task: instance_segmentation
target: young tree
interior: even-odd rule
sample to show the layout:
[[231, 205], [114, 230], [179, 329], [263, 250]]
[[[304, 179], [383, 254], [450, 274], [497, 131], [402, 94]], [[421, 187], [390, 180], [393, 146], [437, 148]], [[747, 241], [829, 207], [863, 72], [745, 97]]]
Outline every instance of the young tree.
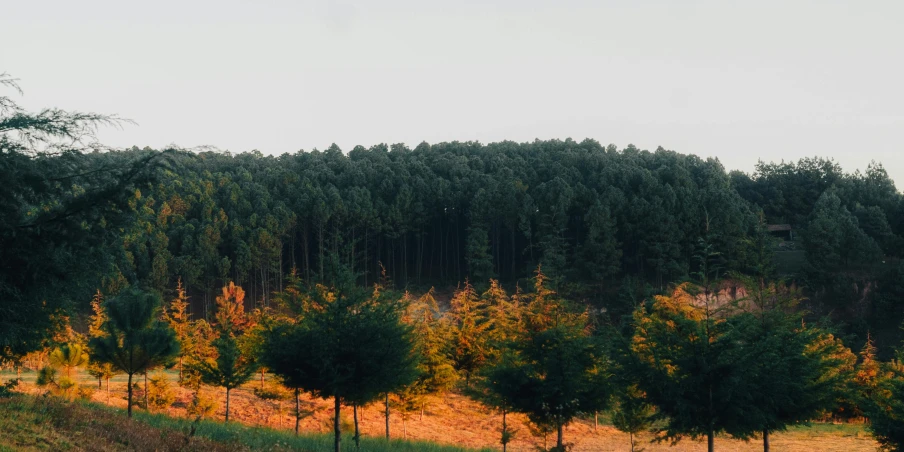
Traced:
[[242, 288], [231, 282], [223, 290], [223, 295], [216, 298], [217, 307], [216, 318], [218, 323], [215, 328], [218, 336], [212, 343], [217, 355], [215, 360], [197, 361], [196, 368], [200, 374], [201, 381], [209, 385], [226, 388], [225, 422], [229, 422], [230, 406], [230, 391], [240, 386], [252, 378], [258, 367], [257, 361], [247, 353], [249, 349], [241, 347], [239, 342], [244, 339], [244, 330], [251, 325], [243, 309], [244, 292]]
[[729, 324], [711, 300], [697, 298], [701, 291], [687, 283], [676, 287], [671, 296], [656, 296], [651, 304], [638, 307], [634, 314], [634, 333], [631, 348], [638, 361], [636, 380], [639, 387], [657, 409], [656, 418], [666, 420], [664, 432], [666, 438], [679, 439], [685, 434], [692, 437], [707, 436], [709, 452], [714, 451], [714, 435], [721, 431], [732, 430], [744, 415], [744, 404], [737, 399], [744, 394], [736, 390], [741, 377], [738, 371], [733, 354], [733, 344], [728, 338]]
[[303, 389], [321, 397], [334, 399], [334, 449], [340, 451], [340, 406], [342, 402], [357, 404], [371, 400], [378, 395], [394, 391], [414, 380], [417, 361], [414, 354], [410, 329], [401, 322], [402, 307], [395, 301], [382, 299], [377, 303], [361, 289], [354, 286], [353, 278], [340, 276], [332, 288], [319, 285], [308, 291], [308, 297], [294, 322], [286, 322], [276, 326], [267, 338], [263, 362], [276, 374], [282, 377], [288, 386]]
[[189, 305], [188, 296], [180, 278], [177, 283], [176, 296], [170, 303], [168, 307], [163, 311], [163, 319], [168, 323], [175, 333], [180, 346], [180, 351], [178, 356], [179, 376], [179, 383], [182, 384], [183, 380], [183, 375], [184, 361], [186, 356], [191, 356], [194, 351], [194, 345], [192, 331], [192, 322], [188, 311]]
[[503, 408], [510, 406], [512, 410], [525, 413], [535, 425], [555, 426], [557, 433], [556, 451], [565, 451], [563, 428], [581, 413], [592, 413], [606, 408], [610, 398], [609, 359], [600, 341], [589, 334], [586, 315], [570, 313], [564, 306], [565, 302], [556, 298], [554, 293], [546, 287], [544, 275], [538, 269], [536, 283], [537, 291], [527, 309], [525, 330], [520, 331], [508, 345], [510, 352], [487, 371], [487, 387], [495, 396]]
[[784, 430], [787, 426], [808, 421], [820, 413], [833, 410], [846, 393], [853, 376], [854, 355], [838, 341], [817, 328], [807, 327], [797, 307], [800, 296], [793, 289], [777, 284], [769, 284], [744, 278], [748, 297], [739, 303], [744, 311], [729, 320], [733, 327], [728, 337], [736, 345], [735, 364], [740, 372], [739, 392], [756, 395], [744, 400], [736, 400], [735, 405], [746, 404], [746, 414], [734, 428], [733, 434], [742, 438], [753, 433], [762, 433], [764, 452], [770, 451], [769, 436], [771, 432]]
[[883, 449], [892, 452], [899, 452], [904, 451], [904, 363], [904, 354], [899, 350], [897, 354], [897, 359], [883, 366], [874, 391], [864, 405], [870, 421], [867, 426]]
[[87, 351], [82, 346], [77, 343], [65, 344], [51, 352], [48, 358], [51, 365], [55, 367], [64, 369], [66, 373], [66, 378], [71, 378], [71, 371], [76, 368], [86, 365], [89, 361], [89, 357]]
[[450, 320], [451, 328], [451, 341], [448, 345], [449, 349], [448, 353], [456, 370], [464, 374], [466, 386], [470, 386], [470, 378], [483, 366], [486, 361], [488, 353], [486, 331], [489, 325], [485, 320], [484, 308], [474, 287], [466, 279], [464, 287], [456, 291], [451, 302], [451, 306], [447, 315]]
[[631, 452], [635, 451], [636, 444], [635, 435], [650, 428], [652, 424], [652, 418], [654, 413], [652, 405], [647, 401], [644, 393], [638, 388], [635, 383], [624, 388], [620, 388], [616, 393], [615, 398], [615, 405], [612, 414], [612, 422], [614, 427], [618, 430], [629, 434], [631, 450]]
[[[106, 334], [103, 328], [103, 326], [107, 319], [103, 303], [103, 295], [98, 289], [91, 301], [92, 314], [90, 320], [88, 338], [101, 337]], [[103, 381], [107, 381], [107, 394], [109, 398], [109, 380], [116, 375], [116, 371], [110, 363], [91, 361], [88, 365], [87, 370], [90, 375], [98, 380], [98, 388], [101, 389]]]
[[128, 374], [128, 417], [132, 415], [133, 374], [143, 373], [154, 367], [161, 365], [178, 354], [179, 348], [174, 332], [166, 324], [159, 321], [156, 313], [162, 302], [158, 295], [132, 288], [124, 291], [115, 298], [105, 302], [106, 313], [108, 318], [104, 325], [105, 336], [91, 338], [89, 345], [97, 361], [110, 363], [115, 369]]
[[218, 356], [214, 362], [202, 361], [197, 364], [202, 382], [209, 385], [225, 388], [226, 392], [225, 423], [229, 421], [230, 407], [230, 391], [240, 386], [252, 378], [257, 369], [256, 362], [250, 357], [243, 354], [240, 349], [237, 338], [227, 331], [221, 331], [219, 337], [212, 342]]

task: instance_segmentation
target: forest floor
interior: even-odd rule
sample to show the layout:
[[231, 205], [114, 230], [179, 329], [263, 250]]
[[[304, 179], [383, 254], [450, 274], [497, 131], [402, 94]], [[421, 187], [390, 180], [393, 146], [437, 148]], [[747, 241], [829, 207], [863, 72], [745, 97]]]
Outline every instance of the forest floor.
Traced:
[[[426, 405], [423, 413], [414, 413], [406, 421], [394, 410], [390, 417], [390, 426], [393, 437], [447, 444], [463, 447], [501, 449], [499, 442], [502, 415], [458, 394], [449, 394]], [[877, 451], [877, 444], [862, 424], [814, 424], [792, 428], [788, 431], [772, 434], [772, 450], [779, 451], [800, 452], [817, 450], [830, 452]], [[289, 431], [294, 427], [294, 407], [290, 401], [273, 403], [257, 398], [252, 391], [259, 381], [253, 380], [242, 387], [232, 391], [230, 419], [248, 426], [257, 426]], [[565, 442], [573, 444], [573, 451], [630, 451], [629, 436], [614, 429], [601, 413], [597, 427], [592, 418], [576, 421], [565, 429]], [[332, 428], [332, 402], [302, 395], [302, 410], [309, 410], [313, 413], [301, 421], [301, 431], [310, 434], [328, 434]], [[515, 452], [533, 451], [544, 445], [544, 437], [532, 435], [523, 416], [509, 415], [509, 427], [516, 432], [507, 450]], [[359, 409], [359, 421], [363, 437], [380, 438], [385, 435], [385, 420], [382, 402]], [[648, 452], [668, 451], [677, 452], [705, 450], [705, 442], [686, 439], [674, 445], [667, 443], [651, 443], [653, 434], [641, 434], [637, 440], [638, 447]], [[124, 409], [126, 405], [126, 381], [124, 375], [112, 379], [109, 395], [105, 390], [96, 390], [92, 396], [93, 401]], [[718, 436], [715, 449], [726, 451], [762, 451], [761, 441], [756, 439], [746, 442]], [[186, 417], [185, 408], [191, 399], [191, 391], [172, 384], [177, 392], [176, 403], [159, 413], [174, 417]], [[219, 401], [215, 421], [224, 419], [225, 391], [205, 388], [206, 393]], [[43, 391], [34, 386], [35, 373], [23, 373], [22, 391], [35, 394]], [[79, 371], [80, 384], [97, 388], [97, 381]], [[352, 409], [343, 407], [343, 428], [351, 428]], [[4, 371], [0, 376], [2, 382], [16, 375]], [[176, 382], [177, 374], [167, 370], [169, 381]], [[547, 439], [549, 446], [556, 440], [551, 433]], [[144, 379], [136, 379], [142, 385]]]

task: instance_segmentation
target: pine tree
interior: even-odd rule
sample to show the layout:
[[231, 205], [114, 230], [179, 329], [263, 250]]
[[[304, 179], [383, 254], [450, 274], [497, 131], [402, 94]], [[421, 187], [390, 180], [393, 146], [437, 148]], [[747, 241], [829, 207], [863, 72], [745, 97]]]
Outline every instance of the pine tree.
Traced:
[[183, 370], [185, 357], [194, 354], [194, 345], [192, 339], [192, 324], [188, 310], [189, 306], [188, 296], [180, 278], [177, 283], [176, 292], [176, 297], [171, 301], [169, 305], [163, 312], [163, 318], [168, 323], [175, 333], [180, 345], [180, 352], [178, 357], [179, 375], [179, 383], [182, 384], [183, 380]]
[[[104, 323], [108, 321], [103, 304], [103, 296], [100, 290], [97, 290], [91, 302], [92, 314], [90, 318], [88, 338], [102, 337], [106, 334], [103, 328]], [[109, 398], [109, 382], [117, 373], [110, 363], [91, 361], [88, 365], [87, 370], [90, 375], [98, 380], [98, 388], [102, 388], [102, 382], [106, 381], [107, 385], [107, 394]]]
[[486, 334], [489, 325], [485, 320], [484, 308], [474, 288], [467, 279], [463, 288], [458, 289], [451, 300], [451, 308], [447, 314], [451, 325], [451, 340], [448, 353], [456, 370], [464, 374], [466, 385], [470, 385], [470, 378], [484, 365], [489, 353]]
[[251, 379], [257, 370], [257, 365], [255, 361], [241, 352], [237, 338], [230, 332], [221, 330], [218, 338], [213, 341], [213, 346], [216, 350], [217, 356], [215, 362], [200, 361], [197, 366], [202, 382], [209, 385], [226, 388], [226, 399], [225, 422], [229, 422], [230, 408], [230, 391], [240, 386]]
[[133, 395], [132, 379], [134, 374], [146, 372], [152, 368], [163, 364], [179, 353], [179, 347], [174, 332], [164, 323], [158, 321], [156, 313], [161, 304], [160, 296], [135, 289], [128, 289], [105, 303], [107, 318], [103, 328], [107, 335], [91, 338], [89, 345], [97, 361], [110, 363], [115, 369], [128, 374], [128, 416], [132, 415]]
[[555, 427], [557, 434], [556, 451], [565, 451], [564, 427], [580, 414], [598, 411], [607, 408], [611, 393], [608, 355], [599, 339], [591, 336], [586, 315], [569, 312], [564, 302], [557, 299], [554, 292], [546, 288], [543, 274], [538, 270], [536, 285], [537, 291], [527, 309], [527, 328], [517, 332], [500, 359], [486, 372], [486, 386], [498, 407], [524, 413], [536, 425]]
[[734, 360], [732, 343], [728, 338], [729, 325], [724, 317], [714, 315], [717, 310], [709, 303], [698, 304], [699, 291], [688, 283], [677, 287], [670, 296], [656, 296], [651, 304], [638, 307], [634, 314], [634, 333], [631, 348], [638, 360], [635, 379], [651, 403], [657, 407], [656, 418], [666, 420], [663, 432], [667, 438], [680, 439], [684, 434], [692, 437], [707, 436], [709, 452], [714, 451], [714, 437], [716, 433], [732, 428], [743, 414], [743, 406], [735, 402], [740, 377]]
[[403, 306], [389, 298], [381, 297], [375, 303], [375, 297], [354, 285], [353, 279], [347, 272], [335, 271], [334, 286], [328, 287], [319, 285], [307, 291], [308, 297], [296, 319], [276, 325], [267, 337], [263, 362], [290, 387], [303, 389], [323, 398], [332, 398], [334, 402], [334, 449], [339, 452], [341, 439], [340, 408], [342, 401], [356, 406], [384, 394], [397, 390], [412, 382], [416, 376], [417, 357], [414, 352], [410, 328], [401, 322]]
[[612, 422], [614, 427], [618, 430], [629, 434], [631, 450], [631, 452], [635, 452], [636, 442], [635, 435], [650, 428], [652, 424], [653, 408], [647, 400], [644, 393], [638, 388], [636, 383], [616, 391], [614, 408], [612, 414]]

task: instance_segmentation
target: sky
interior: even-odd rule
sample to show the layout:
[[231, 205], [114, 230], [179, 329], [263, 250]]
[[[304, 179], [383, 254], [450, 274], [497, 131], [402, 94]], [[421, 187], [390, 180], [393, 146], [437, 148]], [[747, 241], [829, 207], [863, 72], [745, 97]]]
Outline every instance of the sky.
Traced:
[[358, 145], [454, 141], [526, 141], [570, 138], [653, 150], [658, 147], [720, 159], [727, 169], [753, 170], [757, 161], [787, 161], [809, 156], [832, 157], [848, 171], [863, 170], [873, 160], [881, 162], [902, 189], [904, 176], [904, 1], [692, 0], [577, 1], [565, 0], [438, 1], [158, 0], [153, 2], [38, 0], [2, 3], [0, 17], [0, 70], [17, 78], [26, 94], [7, 93], [28, 109], [49, 107], [117, 114], [138, 124], [100, 131], [101, 142], [119, 147], [212, 146], [237, 153], [256, 149], [268, 155], [325, 148], [334, 143], [347, 151]]

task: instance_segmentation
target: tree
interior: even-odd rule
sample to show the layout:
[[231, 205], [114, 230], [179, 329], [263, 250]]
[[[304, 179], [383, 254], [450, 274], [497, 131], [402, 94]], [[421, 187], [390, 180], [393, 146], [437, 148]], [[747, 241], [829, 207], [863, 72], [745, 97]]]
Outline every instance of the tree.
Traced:
[[378, 395], [399, 389], [414, 380], [417, 360], [414, 354], [410, 328], [401, 322], [402, 308], [396, 301], [381, 299], [377, 302], [360, 288], [354, 286], [352, 279], [343, 273], [339, 273], [332, 288], [320, 285], [307, 290], [308, 297], [294, 321], [277, 325], [267, 337], [263, 362], [290, 387], [301, 388], [323, 398], [332, 398], [334, 402], [334, 446], [336, 451], [340, 451], [340, 406], [342, 402], [357, 404], [371, 400]]
[[230, 392], [251, 379], [257, 369], [257, 365], [255, 361], [241, 352], [237, 338], [228, 331], [220, 331], [220, 336], [212, 342], [217, 352], [217, 357], [214, 363], [202, 361], [197, 364], [202, 383], [225, 388], [226, 392], [226, 401], [225, 422], [229, 422], [230, 406]]
[[770, 451], [769, 437], [771, 432], [784, 430], [787, 426], [808, 421], [821, 413], [835, 409], [848, 391], [853, 375], [854, 355], [838, 341], [820, 329], [806, 326], [802, 313], [796, 308], [801, 296], [794, 290], [779, 284], [769, 284], [744, 277], [748, 297], [740, 302], [745, 311], [729, 320], [734, 328], [728, 335], [736, 345], [735, 364], [739, 368], [741, 379], [738, 391], [756, 395], [752, 398], [735, 401], [736, 405], [747, 403], [745, 415], [732, 433], [743, 438], [754, 432], [762, 433], [764, 451]]
[[450, 320], [452, 340], [449, 344], [449, 355], [455, 368], [464, 375], [466, 385], [470, 385], [470, 379], [484, 364], [487, 358], [487, 339], [485, 333], [489, 325], [485, 321], [484, 307], [480, 300], [474, 288], [467, 279], [464, 286], [455, 293], [451, 301], [451, 307], [447, 315]]
[[728, 335], [730, 325], [722, 314], [717, 315], [721, 309], [705, 296], [698, 298], [700, 292], [692, 284], [687, 283], [677, 286], [670, 296], [656, 296], [650, 304], [638, 307], [634, 314], [634, 333], [631, 348], [638, 360], [636, 380], [639, 388], [657, 409], [656, 418], [666, 421], [663, 431], [666, 438], [679, 439], [685, 434], [692, 437], [707, 436], [708, 450], [713, 452], [715, 433], [723, 431], [733, 432], [741, 418], [745, 417], [744, 403], [738, 403], [743, 391], [737, 391], [741, 378], [733, 353], [733, 344]]
[[615, 404], [612, 415], [612, 422], [614, 427], [618, 430], [629, 434], [631, 451], [634, 452], [636, 446], [635, 435], [650, 428], [652, 424], [653, 408], [646, 399], [645, 395], [635, 383], [616, 392], [615, 400]]
[[609, 364], [607, 354], [598, 340], [589, 334], [586, 315], [569, 313], [554, 297], [554, 293], [545, 288], [543, 274], [538, 269], [537, 286], [538, 292], [528, 307], [527, 328], [519, 333], [509, 344], [509, 353], [487, 371], [487, 388], [498, 397], [500, 407], [510, 406], [513, 411], [524, 413], [534, 424], [555, 427], [557, 432], [556, 450], [565, 451], [563, 428], [581, 413], [592, 413], [606, 408], [610, 399]]
[[132, 415], [133, 374], [146, 372], [154, 367], [161, 365], [178, 354], [179, 346], [172, 329], [158, 320], [157, 311], [161, 305], [161, 300], [158, 295], [131, 288], [105, 303], [107, 318], [103, 328], [107, 335], [90, 339], [89, 344], [97, 361], [109, 363], [115, 369], [128, 375], [128, 417]]
[[[103, 326], [107, 319], [103, 304], [103, 295], [98, 289], [91, 301], [92, 314], [90, 320], [88, 338], [101, 337], [105, 335]], [[116, 375], [116, 371], [111, 364], [93, 361], [88, 364], [87, 370], [90, 375], [98, 380], [98, 388], [101, 389], [103, 380], [107, 382], [107, 394], [109, 398], [109, 380]]]
[[179, 376], [179, 383], [183, 383], [183, 372], [185, 356], [191, 356], [195, 350], [192, 332], [192, 324], [188, 310], [189, 304], [187, 294], [180, 277], [177, 283], [176, 292], [176, 297], [171, 301], [169, 305], [163, 312], [163, 318], [173, 330], [180, 345], [180, 351], [178, 356]]
[[897, 359], [884, 365], [876, 386], [876, 390], [872, 393], [865, 406], [870, 421], [868, 427], [882, 448], [891, 452], [897, 452], [904, 451], [904, 367], [900, 350]]
[[[0, 221], [0, 259], [5, 263], [0, 273], [0, 296], [4, 301], [0, 313], [0, 358], [20, 356], [37, 349], [51, 330], [53, 316], [68, 312], [76, 300], [87, 298], [101, 276], [98, 270], [108, 268], [109, 254], [106, 249], [113, 244], [119, 230], [129, 223], [128, 203], [134, 196], [136, 187], [143, 186], [155, 178], [161, 152], [124, 154], [89, 152], [107, 149], [96, 142], [95, 132], [99, 126], [115, 126], [127, 122], [116, 116], [48, 109], [35, 113], [24, 110], [10, 97], [0, 95], [0, 211], [4, 212]], [[0, 87], [22, 93], [15, 79], [0, 73]]]
[[66, 344], [52, 351], [49, 356], [49, 361], [52, 366], [64, 369], [66, 373], [66, 378], [71, 378], [71, 371], [78, 367], [85, 366], [89, 360], [88, 352], [80, 345], [75, 342], [70, 344]]

